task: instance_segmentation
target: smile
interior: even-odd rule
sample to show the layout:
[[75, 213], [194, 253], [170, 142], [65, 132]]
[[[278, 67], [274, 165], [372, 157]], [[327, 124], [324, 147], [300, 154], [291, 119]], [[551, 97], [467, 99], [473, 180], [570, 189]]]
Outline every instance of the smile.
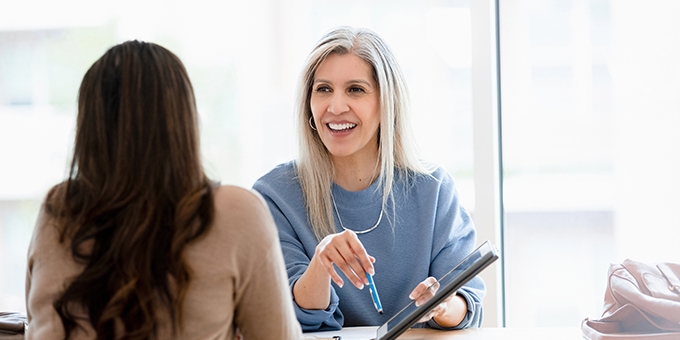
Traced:
[[343, 131], [352, 129], [358, 125], [356, 124], [348, 123], [338, 124], [332, 123], [328, 123], [327, 125], [331, 130], [336, 131]]

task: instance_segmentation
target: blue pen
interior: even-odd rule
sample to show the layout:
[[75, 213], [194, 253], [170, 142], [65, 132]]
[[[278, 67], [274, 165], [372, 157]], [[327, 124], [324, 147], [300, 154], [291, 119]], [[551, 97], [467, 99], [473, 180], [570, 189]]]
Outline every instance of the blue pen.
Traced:
[[381, 314], [383, 314], [383, 309], [379, 298], [378, 293], [373, 280], [372, 276], [368, 273], [366, 273], [366, 274], [368, 281], [369, 288], [373, 301], [375, 307], [377, 311]]

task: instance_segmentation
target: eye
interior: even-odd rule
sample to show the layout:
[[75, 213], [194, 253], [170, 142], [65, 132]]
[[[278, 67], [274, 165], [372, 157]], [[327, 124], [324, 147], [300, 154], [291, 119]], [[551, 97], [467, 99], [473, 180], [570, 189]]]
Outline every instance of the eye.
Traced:
[[331, 90], [329, 86], [325, 85], [320, 85], [316, 87], [315, 92], [319, 92], [322, 93], [327, 92], [331, 92]]
[[351, 86], [348, 91], [351, 93], [362, 93], [366, 91], [361, 87], [357, 86], [356, 86]]

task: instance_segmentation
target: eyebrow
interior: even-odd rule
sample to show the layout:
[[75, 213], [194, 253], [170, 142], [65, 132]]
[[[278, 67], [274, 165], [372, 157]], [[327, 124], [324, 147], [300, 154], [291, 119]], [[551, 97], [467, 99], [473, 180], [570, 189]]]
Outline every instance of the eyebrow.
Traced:
[[[362, 84], [366, 85], [370, 87], [374, 86], [369, 82], [362, 79], [353, 79], [344, 83], [345, 85], [358, 84]], [[324, 79], [315, 79], [312, 84], [322, 83], [326, 83], [331, 84], [332, 82], [328, 80]]]

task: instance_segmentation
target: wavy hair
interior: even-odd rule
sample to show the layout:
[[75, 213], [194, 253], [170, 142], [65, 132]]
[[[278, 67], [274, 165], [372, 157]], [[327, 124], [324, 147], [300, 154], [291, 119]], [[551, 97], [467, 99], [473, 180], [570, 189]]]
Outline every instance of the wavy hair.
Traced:
[[76, 308], [84, 308], [99, 339], [154, 339], [158, 333], [158, 316], [164, 313], [170, 316], [174, 332], [181, 330], [182, 306], [191, 278], [191, 269], [185, 262], [184, 247], [208, 230], [214, 214], [212, 184], [205, 175], [200, 161], [197, 114], [193, 91], [187, 72], [178, 57], [158, 44], [129, 41], [110, 48], [86, 73], [79, 89], [77, 127], [73, 156], [68, 179], [50, 190], [46, 202], [46, 209], [60, 228], [60, 241], [70, 247], [73, 258], [85, 269], [68, 283], [62, 296], [53, 304], [62, 320], [67, 338], [76, 326]]
[[320, 39], [306, 60], [299, 85], [296, 109], [296, 114], [299, 133], [299, 150], [297, 170], [302, 189], [309, 222], [318, 240], [336, 231], [331, 198], [331, 187], [333, 179], [333, 167], [330, 155], [319, 136], [308, 124], [312, 113], [310, 104], [313, 82], [317, 68], [331, 54], [341, 54], [353, 53], [368, 63], [371, 67], [380, 92], [380, 122], [378, 144], [380, 173], [378, 178], [383, 194], [383, 209], [392, 197], [393, 184], [397, 176], [407, 176], [412, 173], [429, 174], [432, 170], [420, 160], [411, 133], [408, 114], [409, 113], [408, 92], [403, 74], [393, 54], [387, 45], [376, 33], [364, 28], [339, 27], [332, 30]]

